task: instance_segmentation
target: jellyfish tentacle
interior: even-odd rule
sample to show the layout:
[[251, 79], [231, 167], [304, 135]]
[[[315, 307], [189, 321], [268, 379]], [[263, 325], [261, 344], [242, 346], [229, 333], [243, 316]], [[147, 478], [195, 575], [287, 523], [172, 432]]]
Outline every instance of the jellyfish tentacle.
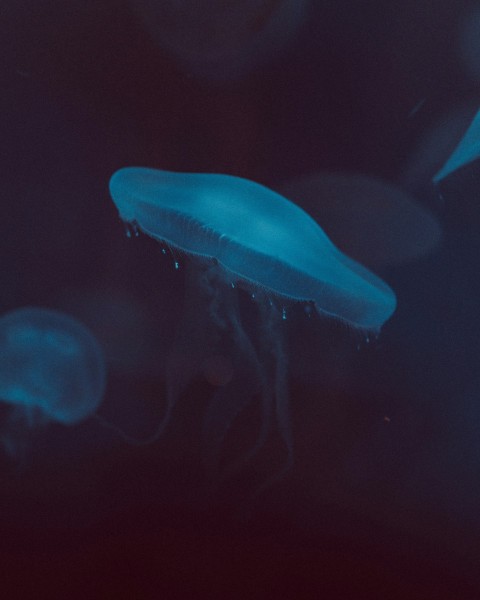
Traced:
[[233, 474], [237, 472], [252, 460], [265, 443], [271, 428], [273, 399], [270, 385], [263, 366], [253, 343], [242, 325], [239, 317], [240, 313], [237, 306], [237, 310], [231, 312], [232, 331], [234, 340], [236, 347], [241, 348], [248, 349], [249, 353], [255, 358], [256, 376], [260, 382], [261, 404], [261, 425], [255, 442], [248, 452], [229, 467], [228, 474]]
[[156, 425], [153, 432], [142, 438], [138, 438], [127, 433], [119, 426], [96, 414], [96, 418], [104, 426], [112, 430], [128, 443], [135, 446], [142, 446], [152, 444], [162, 437], [170, 423], [177, 401], [187, 387], [191, 379], [199, 370], [206, 344], [209, 342], [212, 334], [206, 320], [201, 320], [197, 318], [199, 311], [208, 310], [208, 306], [211, 302], [211, 286], [207, 285], [207, 277], [204, 269], [200, 269], [191, 261], [185, 261], [185, 280], [184, 301], [182, 310], [183, 315], [176, 333], [167, 361], [165, 377], [165, 387], [166, 393], [164, 415]]
[[97, 414], [93, 416], [102, 426], [114, 432], [130, 445], [137, 446], [145, 446], [153, 443], [160, 439], [166, 430], [170, 422], [177, 400], [184, 390], [188, 383], [188, 379], [185, 375], [185, 371], [178, 367], [177, 357], [181, 356], [181, 352], [183, 335], [183, 329], [178, 329], [167, 363], [166, 372], [166, 391], [165, 408], [163, 416], [157, 424], [153, 432], [142, 438], [138, 438], [126, 432], [118, 425]]
[[287, 377], [288, 369], [288, 358], [285, 350], [284, 329], [284, 319], [276, 308], [272, 305], [271, 313], [276, 333], [273, 337], [274, 342], [272, 350], [273, 351], [275, 367], [275, 397], [276, 395], [275, 410], [276, 418], [279, 430], [286, 447], [287, 453], [287, 459], [283, 473], [290, 468], [293, 462], [293, 442], [291, 430], [290, 408]]
[[[254, 444], [236, 460], [227, 467], [224, 474], [224, 478], [231, 477], [243, 469], [256, 455], [265, 443], [272, 425], [272, 412], [273, 398], [266, 380], [257, 370], [257, 379], [260, 383], [260, 388], [261, 414], [260, 429], [256, 437]], [[252, 400], [256, 391], [248, 392], [248, 385], [245, 385], [240, 393], [244, 395], [244, 404], [233, 416], [234, 419]], [[225, 435], [233, 422], [233, 418], [224, 433]]]
[[261, 339], [264, 353], [271, 356], [273, 360], [273, 378], [275, 418], [279, 433], [285, 446], [287, 454], [284, 464], [256, 490], [254, 497], [258, 497], [267, 489], [281, 480], [293, 465], [293, 441], [290, 420], [290, 412], [287, 373], [287, 356], [285, 351], [284, 328], [283, 312], [272, 302], [260, 303], [263, 328]]
[[219, 388], [210, 401], [203, 421], [204, 455], [204, 464], [209, 474], [216, 480], [219, 476], [221, 457], [221, 449], [227, 434], [234, 421], [239, 415], [251, 402], [256, 392], [254, 382], [249, 378], [242, 377], [233, 380], [227, 385]]
[[290, 469], [293, 464], [293, 443], [291, 426], [289, 397], [287, 375], [287, 357], [285, 351], [284, 345], [280, 337], [274, 349], [276, 357], [275, 384], [275, 393], [276, 397], [275, 408], [276, 419], [279, 431], [287, 450], [287, 458], [283, 467], [274, 480], [280, 479]]
[[[228, 478], [237, 472], [250, 461], [264, 444], [271, 426], [272, 399], [267, 379], [265, 375], [257, 352], [241, 321], [237, 294], [231, 288], [219, 296], [223, 302], [216, 307], [221, 323], [227, 323], [232, 337], [235, 358], [234, 362], [240, 375], [236, 377], [226, 386], [217, 391], [209, 406], [205, 420], [204, 435], [207, 446], [210, 446], [208, 456], [209, 469], [215, 467], [218, 473], [218, 465], [220, 461], [221, 447], [228, 431], [237, 417], [253, 399], [256, 393], [260, 393], [262, 400], [262, 409], [260, 430], [253, 446], [238, 459], [228, 466], [223, 474], [223, 478]], [[224, 312], [223, 317], [219, 310], [221, 305]], [[219, 289], [218, 283], [215, 289]]]

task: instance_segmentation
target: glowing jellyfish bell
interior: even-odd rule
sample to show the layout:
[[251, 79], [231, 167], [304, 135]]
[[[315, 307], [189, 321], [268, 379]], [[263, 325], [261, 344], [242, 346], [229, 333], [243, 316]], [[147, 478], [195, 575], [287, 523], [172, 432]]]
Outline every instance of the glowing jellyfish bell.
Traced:
[[25, 425], [31, 427], [53, 421], [66, 425], [72, 425], [80, 422], [94, 413], [102, 399], [105, 387], [105, 366], [102, 352], [95, 338], [80, 322], [65, 314], [52, 310], [34, 307], [26, 307], [6, 313], [0, 320], [0, 399], [14, 409], [9, 419], [9, 424], [21, 422]]
[[[378, 331], [395, 310], [396, 300], [393, 292], [383, 281], [339, 251], [313, 219], [296, 205], [268, 188], [248, 180], [221, 174], [183, 174], [144, 168], [129, 167], [117, 171], [111, 178], [110, 191], [121, 218], [148, 235], [187, 255], [184, 318], [179, 327], [167, 373], [167, 404], [166, 413], [157, 433], [161, 433], [166, 425], [176, 400], [193, 375], [201, 371], [207, 357], [211, 355], [230, 356], [234, 374], [216, 389], [205, 416], [204, 435], [210, 466], [217, 466], [221, 444], [236, 416], [255, 397], [261, 398], [262, 426], [254, 447], [247, 453], [249, 458], [262, 446], [275, 420], [288, 452], [287, 469], [292, 459], [292, 444], [288, 414], [287, 357], [284, 341], [286, 308], [292, 302], [306, 302], [321, 315], [337, 319], [355, 328]], [[247, 290], [254, 300], [256, 318], [241, 312], [238, 289]]]

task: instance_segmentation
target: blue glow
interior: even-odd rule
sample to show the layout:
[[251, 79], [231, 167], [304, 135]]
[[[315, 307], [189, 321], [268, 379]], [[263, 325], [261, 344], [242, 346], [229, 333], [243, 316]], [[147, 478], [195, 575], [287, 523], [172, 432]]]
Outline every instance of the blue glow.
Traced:
[[313, 301], [319, 313], [338, 318], [356, 327], [378, 330], [396, 309], [395, 295], [384, 282], [338, 250], [315, 221], [299, 207], [273, 191], [252, 181], [226, 175], [175, 173], [144, 168], [131, 167], [118, 170], [110, 180], [110, 191], [122, 219], [134, 224], [150, 236], [191, 254], [215, 259], [237, 278], [268, 290], [272, 294], [299, 301]]
[[102, 352], [95, 338], [83, 325], [73, 318], [57, 311], [42, 308], [26, 307], [6, 313], [0, 320], [0, 399], [14, 407], [28, 425], [32, 426], [52, 420], [68, 425], [76, 424], [93, 414], [102, 400], [105, 387], [105, 366]]
[[[167, 426], [174, 406], [192, 378], [204, 372], [206, 358], [215, 355], [223, 355], [229, 363], [229, 375], [217, 386], [205, 415], [203, 433], [206, 466], [212, 475], [220, 471], [221, 451], [224, 439], [237, 417], [255, 397], [260, 398], [261, 423], [255, 443], [240, 459], [224, 471], [231, 473], [242, 467], [263, 446], [274, 422], [287, 450], [287, 458], [282, 468], [263, 485], [262, 490], [280, 477], [293, 463], [293, 443], [289, 417], [288, 362], [285, 339], [288, 322], [286, 304], [290, 301], [313, 301], [319, 314], [331, 316], [363, 329], [379, 329], [395, 310], [395, 294], [378, 278], [339, 251], [313, 219], [299, 207], [278, 194], [252, 181], [225, 175], [174, 173], [144, 168], [124, 168], [114, 174], [110, 182], [110, 192], [122, 219], [152, 237], [189, 255], [185, 265], [185, 299], [183, 315], [167, 365], [166, 381], [167, 393], [167, 412], [150, 441], [159, 436]], [[254, 313], [246, 318], [240, 309], [240, 295], [243, 287], [248, 293]]]
[[443, 179], [458, 169], [476, 160], [480, 157], [480, 110], [474, 118], [466, 132], [444, 165], [432, 180], [436, 183]]

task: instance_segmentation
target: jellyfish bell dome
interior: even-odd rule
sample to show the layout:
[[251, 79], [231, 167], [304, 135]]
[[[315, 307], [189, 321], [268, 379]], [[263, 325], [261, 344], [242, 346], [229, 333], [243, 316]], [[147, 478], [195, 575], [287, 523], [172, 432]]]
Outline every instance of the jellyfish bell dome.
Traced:
[[378, 330], [396, 309], [395, 294], [382, 280], [338, 250], [316, 222], [303, 210], [282, 196], [255, 182], [229, 175], [176, 173], [137, 167], [129, 167], [118, 170], [110, 179], [110, 192], [122, 220], [133, 224], [148, 235], [192, 255], [214, 260], [222, 266], [234, 281], [262, 289], [267, 293], [287, 300], [312, 302], [319, 314], [337, 318], [355, 327], [368, 330]]
[[131, 0], [132, 7], [156, 42], [168, 50], [189, 73], [193, 72], [196, 76], [213, 81], [222, 81], [240, 78], [270, 60], [275, 59], [295, 36], [305, 18], [307, 12], [309, 0], [205, 0]]
[[76, 424], [93, 414], [102, 400], [105, 387], [105, 368], [103, 354], [94, 336], [77, 320], [58, 311], [35, 307], [26, 307], [5, 313], [0, 320], [0, 400], [14, 407], [22, 415], [27, 424], [32, 425], [52, 420], [67, 425]]

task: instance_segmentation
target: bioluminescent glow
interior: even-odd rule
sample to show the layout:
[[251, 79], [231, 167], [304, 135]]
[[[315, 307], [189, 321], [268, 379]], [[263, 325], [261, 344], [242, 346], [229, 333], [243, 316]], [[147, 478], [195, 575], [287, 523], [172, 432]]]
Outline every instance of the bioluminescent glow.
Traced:
[[317, 223], [303, 210], [277, 193], [251, 181], [226, 175], [196, 174], [181, 174], [143, 168], [125, 168], [114, 174], [110, 182], [110, 191], [122, 219], [135, 225], [149, 236], [165, 242], [189, 254], [215, 260], [231, 273], [231, 277], [261, 288], [274, 295], [297, 301], [312, 301], [319, 313], [338, 318], [356, 327], [377, 330], [391, 315], [395, 308], [395, 296], [385, 283], [366, 269], [343, 254], [335, 247]]
[[480, 157], [480, 111], [478, 111], [466, 132], [446, 162], [433, 178], [433, 181], [436, 183], [448, 176], [458, 169], [476, 160]]
[[[355, 328], [378, 331], [395, 310], [395, 295], [384, 282], [338, 250], [314, 220], [296, 205], [268, 188], [248, 180], [226, 175], [175, 173], [145, 168], [128, 167], [115, 172], [110, 181], [110, 192], [122, 220], [157, 240], [163, 242], [187, 255], [184, 317], [179, 326], [167, 373], [167, 413], [159, 429], [159, 435], [168, 422], [173, 406], [193, 375], [200, 372], [210, 355], [228, 356], [233, 371], [215, 391], [205, 418], [204, 435], [210, 465], [217, 466], [222, 441], [236, 417], [256, 396], [261, 398], [262, 426], [251, 455], [263, 445], [274, 418], [288, 451], [287, 467], [292, 461], [292, 444], [288, 412], [287, 355], [284, 339], [284, 322], [288, 315], [288, 305], [293, 302], [310, 303], [321, 316], [333, 317]], [[257, 310], [255, 319], [243, 319], [239, 306], [239, 289], [248, 291]]]
[[441, 228], [431, 213], [414, 201], [409, 194], [391, 183], [365, 175], [339, 172], [340, 173], [316, 173], [293, 180], [279, 186], [279, 190], [310, 214], [322, 227], [335, 244], [350, 257], [370, 267], [379, 267], [404, 263], [426, 255], [436, 247], [441, 237]]
[[55, 421], [68, 425], [76, 424], [93, 414], [102, 400], [105, 387], [105, 366], [102, 352], [95, 338], [82, 324], [70, 316], [53, 310], [34, 307], [26, 307], [6, 313], [0, 320], [0, 400], [11, 405], [15, 412], [15, 420], [22, 419], [28, 427]]

